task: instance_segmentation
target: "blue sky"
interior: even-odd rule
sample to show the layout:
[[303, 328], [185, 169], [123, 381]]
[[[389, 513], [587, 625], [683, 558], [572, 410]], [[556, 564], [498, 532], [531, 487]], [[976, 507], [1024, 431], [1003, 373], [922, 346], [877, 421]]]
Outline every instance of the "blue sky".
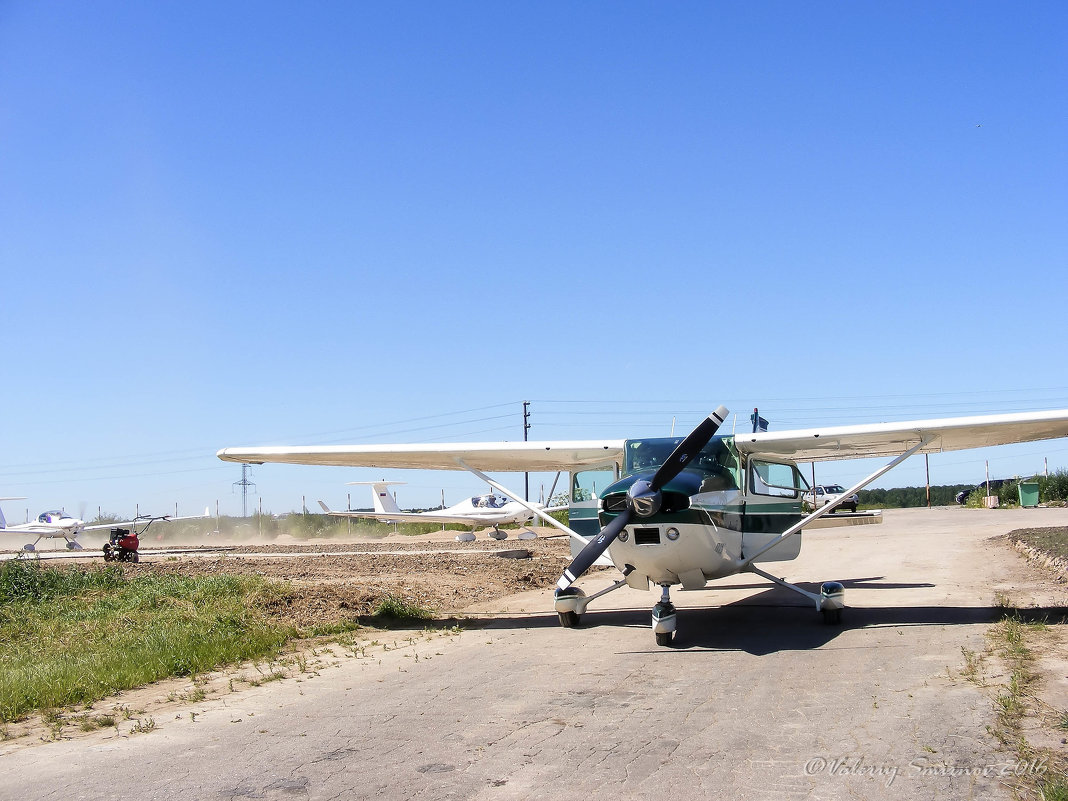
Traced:
[[[115, 511], [240, 507], [239, 468], [214, 459], [216, 449], [234, 445], [521, 439], [521, 401], [532, 400], [532, 439], [662, 435], [691, 425], [721, 402], [746, 416], [757, 405], [777, 428], [1068, 407], [1068, 382], [1060, 346], [1068, 284], [1068, 8], [1061, 3], [150, 3], [0, 3], [0, 258], [4, 279], [4, 391], [0, 495], [30, 496], [7, 506], [8, 518], [57, 506]], [[997, 476], [1068, 466], [1068, 441], [932, 456], [933, 483], [978, 482], [988, 458]], [[303, 495], [343, 504], [347, 481], [382, 477], [369, 471], [263, 466], [252, 475], [266, 510], [298, 509]], [[456, 500], [481, 486], [461, 474], [398, 474], [402, 506]], [[885, 476], [883, 487], [923, 483], [922, 458]], [[820, 479], [849, 481], [869, 468], [856, 462], [820, 467]]]

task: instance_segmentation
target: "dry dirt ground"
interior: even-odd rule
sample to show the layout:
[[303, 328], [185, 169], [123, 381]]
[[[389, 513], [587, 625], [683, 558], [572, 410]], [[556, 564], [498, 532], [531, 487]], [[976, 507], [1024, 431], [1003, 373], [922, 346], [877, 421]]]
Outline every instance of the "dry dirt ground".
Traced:
[[[519, 541], [511, 530], [507, 540], [495, 541], [480, 531], [475, 542], [455, 542], [455, 531], [410, 537], [394, 536], [376, 540], [297, 541], [284, 537], [269, 544], [219, 543], [208, 546], [185, 546], [170, 543], [164, 548], [143, 547], [139, 564], [123, 563], [119, 566], [128, 574], [175, 573], [184, 575], [255, 574], [290, 584], [290, 594], [268, 611], [272, 616], [306, 629], [319, 624], [332, 624], [368, 616], [380, 600], [388, 595], [427, 610], [439, 618], [457, 617], [469, 606], [534, 589], [551, 589], [571, 559], [568, 540], [551, 529], [537, 529], [539, 538]], [[104, 565], [99, 551], [92, 551], [87, 543], [85, 558], [47, 560], [48, 566]]]
[[[122, 566], [128, 573], [173, 572], [186, 574], [253, 573], [288, 582], [292, 590], [285, 604], [269, 610], [274, 615], [302, 626], [366, 617], [381, 597], [391, 595], [434, 611], [439, 618], [479, 616], [471, 608], [487, 608], [486, 603], [535, 589], [548, 594], [570, 559], [569, 543], [564, 537], [517, 541], [513, 532], [507, 541], [490, 541], [483, 531], [476, 542], [458, 543], [447, 533], [371, 541], [277, 542], [267, 545], [225, 544], [223, 550], [169, 548], [167, 553], [146, 549], [141, 564]], [[365, 657], [372, 644], [377, 650], [405, 648], [407, 640], [440, 641], [450, 636], [449, 630], [422, 631], [417, 627], [408, 632], [364, 630], [359, 636], [340, 643], [301, 642], [284, 658], [272, 664], [228, 669], [192, 682], [180, 678], [122, 694], [99, 704], [81, 718], [104, 712], [130, 715], [115, 725], [115, 735], [137, 733], [146, 721], [192, 715], [190, 702], [199, 698], [221, 696], [285, 676], [298, 680], [340, 659]], [[1065, 717], [1068, 713], [1068, 637], [1061, 626], [1054, 626], [1030, 643], [1037, 680], [1027, 688], [1027, 712], [1018, 723], [1020, 733], [1062, 766], [1068, 747]], [[1022, 607], [1058, 610], [1068, 609], [1068, 585], [1062, 564], [1047, 564], [1033, 553], [1024, 553], [1014, 569], [1024, 581], [1005, 586], [1009, 601]], [[91, 737], [77, 728], [78, 715], [72, 715], [62, 731], [54, 731], [55, 722], [28, 719], [0, 753], [10, 753], [48, 740]], [[993, 640], [979, 676], [972, 679], [986, 688], [994, 705], [1007, 677], [996, 656], [997, 645]], [[63, 564], [86, 564], [84, 559], [62, 559]], [[995, 538], [1008, 546], [1012, 535]]]
[[551, 589], [571, 559], [566, 538], [523, 540], [480, 540], [468, 543], [428, 540], [396, 542], [375, 542], [241, 546], [232, 551], [210, 554], [146, 555], [141, 563], [124, 565], [126, 572], [172, 572], [187, 575], [207, 575], [219, 573], [253, 573], [290, 584], [291, 591], [282, 602], [268, 610], [272, 615], [304, 628], [368, 616], [380, 600], [389, 595], [432, 612], [437, 617], [455, 617], [474, 603], [500, 598], [533, 589]]
[[[272, 618], [304, 628], [356, 621], [363, 625], [356, 636], [343, 638], [349, 645], [324, 645], [322, 640], [296, 641], [285, 657], [271, 664], [235, 666], [195, 680], [176, 678], [125, 692], [95, 705], [92, 711], [64, 715], [65, 726], [36, 715], [5, 727], [2, 738], [18, 748], [53, 739], [82, 737], [92, 728], [83, 724], [101, 714], [119, 717], [117, 729], [135, 729], [145, 720], [202, 695], [223, 693], [320, 667], [335, 656], [355, 656], [366, 643], [409, 638], [410, 632], [380, 632], [372, 615], [377, 604], [387, 595], [430, 612], [440, 628], [462, 618], [466, 627], [483, 615], [468, 608], [531, 590], [545, 590], [546, 598], [571, 559], [569, 541], [552, 529], [535, 529], [539, 538], [519, 541], [514, 530], [501, 542], [488, 537], [489, 528], [473, 542], [456, 542], [454, 530], [416, 536], [397, 535], [375, 540], [296, 540], [284, 536], [269, 544], [221, 541], [209, 546], [171, 543], [162, 548], [142, 547], [139, 563], [113, 563], [127, 575], [170, 573], [186, 575], [253, 574], [286, 583], [290, 591], [266, 610]], [[43, 565], [73, 569], [105, 565], [100, 552], [85, 540], [86, 549], [79, 556], [57, 549], [41, 549]], [[438, 632], [418, 631], [418, 638], [449, 636], [447, 627]], [[595, 566], [593, 572], [610, 569]]]

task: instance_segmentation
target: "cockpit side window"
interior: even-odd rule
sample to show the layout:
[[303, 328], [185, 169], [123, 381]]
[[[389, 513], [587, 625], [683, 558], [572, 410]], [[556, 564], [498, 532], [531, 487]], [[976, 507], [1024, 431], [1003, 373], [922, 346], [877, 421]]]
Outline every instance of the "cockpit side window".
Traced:
[[750, 469], [749, 473], [750, 491], [755, 494], [777, 497], [790, 498], [797, 498], [800, 485], [800, 475], [794, 465], [763, 461], [754, 459], [750, 461]]

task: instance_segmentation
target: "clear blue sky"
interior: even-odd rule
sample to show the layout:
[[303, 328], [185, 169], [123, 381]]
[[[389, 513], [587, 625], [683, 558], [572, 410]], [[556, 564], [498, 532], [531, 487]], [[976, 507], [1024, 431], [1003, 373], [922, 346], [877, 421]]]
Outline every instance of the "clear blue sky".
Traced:
[[[775, 428], [1068, 407], [1063, 341], [1068, 279], [1068, 6], [1062, 3], [480, 3], [0, 2], [0, 265], [4, 279], [0, 495], [30, 496], [5, 508], [11, 520], [46, 508], [184, 511], [221, 501], [223, 512], [240, 511], [239, 468], [214, 458], [219, 447], [261, 444], [520, 439], [522, 400], [532, 400], [532, 439], [667, 435], [674, 414], [682, 430], [722, 401], [744, 417], [757, 405]], [[978, 482], [987, 457], [996, 476], [1068, 466], [1068, 441], [931, 457], [933, 483]], [[266, 510], [299, 509], [301, 495], [343, 505], [347, 481], [381, 477], [374, 471], [263, 466], [252, 475]], [[456, 500], [481, 486], [462, 474], [398, 474], [402, 506]], [[923, 483], [921, 457], [887, 475], [883, 487]], [[819, 478], [848, 481], [867, 465], [821, 466]]]

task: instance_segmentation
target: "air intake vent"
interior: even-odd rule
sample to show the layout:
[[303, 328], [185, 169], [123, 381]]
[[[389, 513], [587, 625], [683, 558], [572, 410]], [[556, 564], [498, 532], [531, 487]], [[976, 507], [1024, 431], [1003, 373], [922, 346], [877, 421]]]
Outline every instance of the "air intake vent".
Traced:
[[651, 527], [643, 527], [633, 529], [634, 545], [653, 545], [660, 544], [660, 533], [659, 528]]
[[605, 496], [602, 503], [604, 511], [614, 513], [618, 513], [625, 510], [627, 497], [625, 492], [621, 493], [613, 493]]

